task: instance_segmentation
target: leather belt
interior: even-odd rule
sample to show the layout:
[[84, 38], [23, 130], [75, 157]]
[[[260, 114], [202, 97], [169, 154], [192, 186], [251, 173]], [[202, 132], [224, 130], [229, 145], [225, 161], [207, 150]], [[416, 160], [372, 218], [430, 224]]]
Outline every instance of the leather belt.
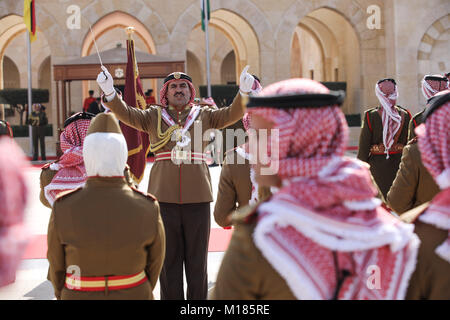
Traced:
[[[370, 151], [371, 154], [374, 155], [385, 155], [385, 148], [384, 144], [380, 143], [381, 144], [376, 144], [371, 146]], [[404, 145], [402, 144], [396, 143], [390, 148], [388, 153], [391, 154], [398, 154], [403, 152]]]
[[125, 289], [135, 287], [147, 281], [147, 277], [144, 271], [133, 275], [123, 276], [115, 276], [93, 277], [78, 277], [72, 274], [66, 274], [65, 285], [67, 289], [78, 291], [111, 291]]

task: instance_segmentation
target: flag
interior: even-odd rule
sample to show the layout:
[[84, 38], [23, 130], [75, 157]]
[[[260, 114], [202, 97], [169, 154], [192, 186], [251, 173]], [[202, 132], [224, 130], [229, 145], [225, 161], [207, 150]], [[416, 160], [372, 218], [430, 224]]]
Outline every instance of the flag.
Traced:
[[200, 0], [201, 2], [201, 26], [203, 31], [205, 31], [205, 12], [204, 7], [206, 1], [207, 20], [209, 21], [210, 19], [210, 5], [209, 0]]
[[[137, 130], [128, 126], [120, 121], [120, 126], [127, 142], [128, 150], [128, 158], [127, 163], [130, 168], [132, 178], [137, 184], [142, 180], [146, 164], [147, 155], [150, 149], [150, 142], [148, 134]], [[124, 101], [130, 106], [142, 109], [146, 109], [146, 103], [139, 75], [137, 63], [135, 55], [134, 42], [130, 36], [127, 42], [127, 62], [124, 95]]]
[[24, 8], [23, 17], [25, 25], [30, 34], [30, 42], [32, 42], [36, 40], [36, 29], [35, 8], [35, 1], [33, 0], [24, 0]]

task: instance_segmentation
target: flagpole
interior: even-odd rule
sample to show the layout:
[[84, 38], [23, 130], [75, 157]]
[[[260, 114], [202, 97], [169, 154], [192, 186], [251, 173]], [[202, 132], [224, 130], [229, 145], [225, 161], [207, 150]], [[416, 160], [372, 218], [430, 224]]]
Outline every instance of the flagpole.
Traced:
[[202, 0], [203, 2], [204, 21], [205, 29], [205, 37], [206, 57], [206, 68], [207, 88], [207, 97], [211, 97], [211, 93], [210, 72], [210, 65], [209, 44], [209, 24], [207, 6], [207, 0]]
[[[28, 118], [29, 118], [32, 112], [32, 83], [31, 62], [31, 44], [30, 33], [27, 29], [27, 45], [28, 73]], [[30, 149], [31, 155], [29, 156], [33, 156], [34, 150], [33, 151], [32, 135], [32, 131], [31, 124], [29, 124]]]

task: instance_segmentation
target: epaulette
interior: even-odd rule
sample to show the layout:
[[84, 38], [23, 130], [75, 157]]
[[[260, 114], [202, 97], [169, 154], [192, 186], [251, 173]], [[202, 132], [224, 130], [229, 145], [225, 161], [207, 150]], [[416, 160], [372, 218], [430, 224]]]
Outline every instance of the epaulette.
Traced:
[[400, 215], [400, 220], [406, 223], [413, 223], [418, 219], [421, 214], [425, 212], [425, 211], [428, 207], [430, 203], [431, 202], [427, 202], [423, 204], [404, 213]]
[[41, 167], [41, 170], [44, 170], [49, 168], [52, 163], [47, 163]]
[[62, 191], [62, 192], [58, 194], [55, 200], [55, 202], [67, 197], [81, 190], [82, 188], [83, 187], [78, 187], [78, 188], [71, 190]]
[[233, 213], [231, 218], [232, 222], [232, 224], [250, 224], [254, 222], [256, 220], [257, 216], [257, 209], [260, 203], [249, 205], [239, 208]]
[[416, 143], [418, 142], [418, 138], [417, 136], [408, 141], [407, 145], [417, 144]]
[[131, 189], [136, 192], [148, 198], [149, 198], [153, 201], [157, 201], [157, 198], [151, 194], [146, 192], [141, 191], [134, 187], [135, 186], [130, 186]]

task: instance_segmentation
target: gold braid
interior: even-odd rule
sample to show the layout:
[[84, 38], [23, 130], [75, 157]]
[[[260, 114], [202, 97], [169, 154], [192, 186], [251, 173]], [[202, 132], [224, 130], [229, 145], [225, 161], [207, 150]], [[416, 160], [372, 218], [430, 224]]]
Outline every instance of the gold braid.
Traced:
[[182, 127], [177, 124], [172, 126], [171, 126], [163, 133], [161, 130], [161, 120], [162, 122], [161, 110], [159, 107], [157, 110], [158, 116], [157, 127], [157, 131], [158, 137], [160, 140], [154, 144], [153, 145], [150, 141], [150, 152], [154, 153], [156, 151], [160, 149], [166, 145], [171, 139], [171, 137], [174, 131]]

